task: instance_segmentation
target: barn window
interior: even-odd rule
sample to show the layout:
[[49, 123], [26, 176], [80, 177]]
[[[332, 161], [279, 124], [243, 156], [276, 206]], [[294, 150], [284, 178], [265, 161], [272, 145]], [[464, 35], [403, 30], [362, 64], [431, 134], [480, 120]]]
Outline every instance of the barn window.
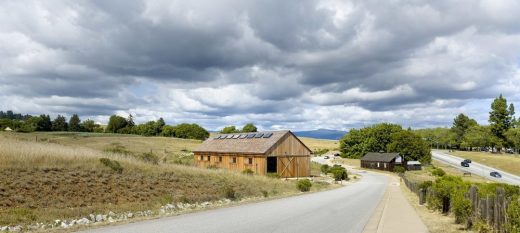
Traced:
[[200, 161], [203, 161], [203, 157], [204, 156], [200, 155]]
[[207, 161], [212, 161], [210, 160], [211, 156], [207, 156]]
[[222, 156], [219, 156], [218, 158], [218, 162], [222, 162], [223, 159]]
[[253, 164], [253, 158], [248, 158], [248, 164]]
[[237, 162], [237, 158], [235, 157], [232, 158], [232, 163], [236, 163]]

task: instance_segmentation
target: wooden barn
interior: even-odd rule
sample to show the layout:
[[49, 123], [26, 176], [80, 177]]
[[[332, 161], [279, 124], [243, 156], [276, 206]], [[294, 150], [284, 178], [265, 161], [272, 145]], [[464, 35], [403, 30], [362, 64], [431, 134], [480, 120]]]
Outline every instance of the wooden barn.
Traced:
[[375, 169], [389, 171], [394, 171], [394, 167], [397, 165], [402, 165], [402, 157], [398, 154], [400, 153], [378, 153], [370, 152], [365, 155], [365, 156], [361, 158], [361, 167], [364, 168]]
[[270, 132], [243, 133], [227, 134], [218, 134], [211, 137], [205, 141], [194, 150], [195, 160], [196, 165], [201, 168], [214, 167], [236, 171], [242, 171], [249, 169], [258, 174], [276, 173], [281, 177], [287, 178], [292, 177], [306, 177], [310, 176], [310, 164], [311, 150], [290, 131], [274, 131]]

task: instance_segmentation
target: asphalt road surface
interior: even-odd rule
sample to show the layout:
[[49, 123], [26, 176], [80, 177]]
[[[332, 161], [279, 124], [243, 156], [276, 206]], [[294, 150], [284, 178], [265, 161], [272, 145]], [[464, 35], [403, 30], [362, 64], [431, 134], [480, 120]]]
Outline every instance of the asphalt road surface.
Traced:
[[[440, 151], [435, 151], [435, 149], [432, 153], [432, 158], [439, 161], [453, 166], [463, 171], [470, 172], [473, 174], [481, 176], [490, 180], [516, 185], [520, 185], [520, 177], [491, 167], [474, 162], [470, 163], [470, 167], [463, 167], [459, 164], [465, 159], [447, 154]], [[489, 175], [493, 171], [497, 171], [503, 176], [500, 178], [496, 178]], [[520, 163], [519, 168], [520, 170]]]
[[368, 220], [382, 198], [389, 182], [387, 176], [365, 172], [361, 180], [351, 185], [333, 190], [262, 202], [205, 211], [183, 215], [95, 229], [85, 232], [101, 232], [105, 233], [114, 232], [156, 232], [225, 233], [244, 233], [291, 232], [306, 233], [325, 232], [329, 233], [340, 232], [362, 232]]

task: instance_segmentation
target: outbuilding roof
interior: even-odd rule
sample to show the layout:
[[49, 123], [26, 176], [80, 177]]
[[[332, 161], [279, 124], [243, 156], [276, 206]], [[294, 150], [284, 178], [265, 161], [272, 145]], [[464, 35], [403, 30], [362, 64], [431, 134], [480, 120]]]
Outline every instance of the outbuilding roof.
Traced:
[[[194, 150], [194, 152], [207, 152], [226, 153], [249, 154], [265, 154], [287, 135], [291, 135], [295, 137], [299, 140], [291, 131], [286, 130], [284, 131], [270, 131], [250, 133], [219, 134], [214, 135], [205, 141]], [[302, 145], [311, 151], [303, 142]]]
[[407, 165], [420, 165], [422, 164], [418, 161], [409, 161], [408, 160]]
[[362, 161], [381, 162], [390, 162], [394, 159], [400, 156], [399, 153], [383, 153], [369, 152], [361, 159]]

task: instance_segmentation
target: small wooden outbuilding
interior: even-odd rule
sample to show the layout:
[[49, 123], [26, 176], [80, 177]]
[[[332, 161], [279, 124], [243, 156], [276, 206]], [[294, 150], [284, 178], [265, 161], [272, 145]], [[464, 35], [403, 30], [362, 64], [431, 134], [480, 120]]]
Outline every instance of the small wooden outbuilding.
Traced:
[[211, 137], [205, 141], [194, 150], [195, 160], [195, 164], [200, 168], [214, 167], [236, 171], [242, 171], [249, 169], [258, 174], [276, 173], [281, 177], [306, 177], [310, 176], [310, 159], [312, 151], [290, 131], [272, 131], [268, 132], [245, 133], [225, 134], [218, 134]]
[[422, 170], [422, 164], [418, 161], [407, 161], [406, 166], [407, 164], [407, 170]]
[[[397, 165], [407, 164], [406, 163], [399, 154], [400, 153], [382, 153], [368, 152], [361, 160], [361, 167], [364, 168], [375, 169], [389, 171], [394, 171], [394, 167]], [[405, 167], [404, 165], [403, 168]]]

